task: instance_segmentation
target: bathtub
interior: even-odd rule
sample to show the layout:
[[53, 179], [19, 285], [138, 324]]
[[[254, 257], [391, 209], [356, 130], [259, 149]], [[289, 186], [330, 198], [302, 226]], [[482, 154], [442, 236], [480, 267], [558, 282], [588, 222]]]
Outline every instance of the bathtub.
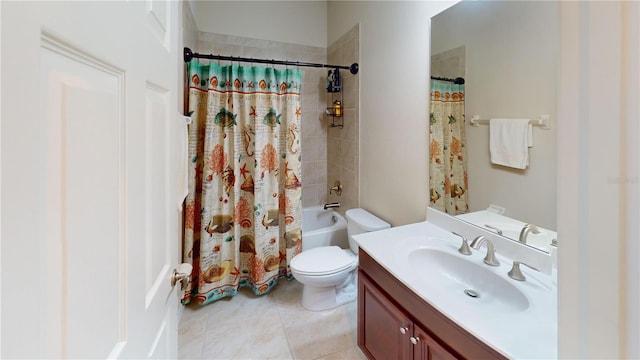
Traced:
[[315, 206], [303, 208], [303, 216], [302, 249], [304, 251], [308, 249], [320, 246], [324, 246], [335, 245], [345, 249], [349, 249], [347, 231], [347, 223], [345, 218], [334, 210], [324, 210], [322, 206]]

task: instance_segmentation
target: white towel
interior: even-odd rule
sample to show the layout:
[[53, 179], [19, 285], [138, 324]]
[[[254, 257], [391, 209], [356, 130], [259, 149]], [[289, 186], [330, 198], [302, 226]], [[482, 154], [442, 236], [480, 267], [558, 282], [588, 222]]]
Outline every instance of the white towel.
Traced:
[[495, 164], [520, 169], [525, 169], [529, 164], [529, 156], [528, 149], [530, 142], [532, 145], [532, 138], [530, 135], [531, 128], [528, 119], [490, 119], [489, 125], [490, 131], [490, 148], [491, 162]]
[[182, 211], [182, 205], [188, 193], [188, 126], [191, 122], [191, 118], [180, 114], [178, 114], [177, 123], [177, 136], [176, 153], [177, 159], [176, 163], [177, 179], [177, 202], [178, 210]]

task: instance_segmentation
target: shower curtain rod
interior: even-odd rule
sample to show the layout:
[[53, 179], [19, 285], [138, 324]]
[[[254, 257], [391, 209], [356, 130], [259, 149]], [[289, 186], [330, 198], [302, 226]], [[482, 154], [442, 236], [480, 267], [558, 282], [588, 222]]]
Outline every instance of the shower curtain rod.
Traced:
[[458, 77], [454, 79], [448, 78], [439, 77], [431, 76], [431, 79], [434, 80], [438, 80], [443, 81], [452, 82], [455, 84], [465, 84], [465, 82], [464, 78]]
[[189, 62], [194, 58], [202, 58], [206, 59], [219, 60], [243, 62], [249, 62], [267, 64], [287, 65], [322, 68], [327, 68], [348, 69], [353, 74], [358, 74], [359, 66], [356, 62], [349, 66], [331, 65], [316, 63], [301, 62], [297, 61], [294, 62], [290, 61], [248, 58], [231, 56], [227, 56], [208, 54], [201, 54], [192, 52], [189, 48], [185, 47], [183, 54], [185, 62]]

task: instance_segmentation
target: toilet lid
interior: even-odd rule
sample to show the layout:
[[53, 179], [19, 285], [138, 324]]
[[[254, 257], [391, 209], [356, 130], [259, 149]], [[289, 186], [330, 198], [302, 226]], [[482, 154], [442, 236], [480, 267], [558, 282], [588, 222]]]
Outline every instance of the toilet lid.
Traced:
[[337, 246], [323, 246], [304, 251], [296, 256], [291, 260], [290, 267], [297, 272], [303, 275], [326, 275], [339, 272], [352, 266], [357, 259], [352, 253]]

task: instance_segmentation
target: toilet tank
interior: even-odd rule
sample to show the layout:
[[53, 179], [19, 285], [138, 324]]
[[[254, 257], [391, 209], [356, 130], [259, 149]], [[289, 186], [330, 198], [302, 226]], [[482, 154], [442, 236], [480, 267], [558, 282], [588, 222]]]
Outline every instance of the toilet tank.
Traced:
[[353, 208], [355, 209], [350, 209], [345, 212], [345, 216], [347, 219], [347, 229], [349, 245], [353, 253], [357, 255], [358, 253], [358, 247], [357, 242], [353, 240], [353, 236], [358, 234], [390, 228], [390, 224], [384, 221], [376, 216], [361, 208]]

